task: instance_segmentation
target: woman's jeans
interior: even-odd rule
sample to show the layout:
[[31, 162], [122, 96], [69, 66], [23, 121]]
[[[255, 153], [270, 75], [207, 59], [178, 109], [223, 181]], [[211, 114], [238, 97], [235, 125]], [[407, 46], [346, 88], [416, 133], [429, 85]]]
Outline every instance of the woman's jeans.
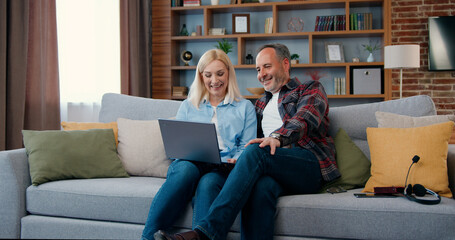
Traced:
[[153, 240], [153, 235], [157, 230], [170, 228], [182, 214], [190, 201], [194, 194], [193, 205], [193, 226], [207, 215], [209, 207], [220, 191], [226, 179], [227, 174], [226, 171], [220, 171], [212, 166], [196, 164], [185, 160], [175, 160], [169, 167], [167, 175], [167, 179], [153, 199], [142, 235], [142, 239]]
[[280, 195], [314, 193], [318, 192], [322, 184], [322, 178], [318, 160], [311, 151], [298, 147], [289, 149], [281, 148], [276, 149], [275, 155], [270, 155], [270, 147], [260, 148], [258, 144], [254, 144], [247, 147], [238, 160], [234, 168], [229, 175], [221, 191], [211, 205], [208, 215], [195, 227], [203, 232], [211, 239], [225, 239], [228, 232], [236, 217], [242, 208], [242, 239], [273, 239], [274, 219], [277, 199]]

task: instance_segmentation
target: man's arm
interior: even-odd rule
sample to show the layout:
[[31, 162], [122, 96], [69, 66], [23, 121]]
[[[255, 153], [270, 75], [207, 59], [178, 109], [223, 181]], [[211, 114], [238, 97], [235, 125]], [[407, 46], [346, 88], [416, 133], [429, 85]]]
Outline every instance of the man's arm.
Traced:
[[302, 85], [298, 88], [305, 88], [300, 90], [295, 114], [289, 118], [285, 120], [281, 128], [280, 128], [273, 132], [282, 135], [282, 144], [285, 146], [297, 142], [305, 136], [309, 136], [312, 131], [319, 131], [321, 123], [326, 120], [326, 118], [328, 107], [328, 101], [324, 90], [320, 82], [315, 81], [308, 85]]

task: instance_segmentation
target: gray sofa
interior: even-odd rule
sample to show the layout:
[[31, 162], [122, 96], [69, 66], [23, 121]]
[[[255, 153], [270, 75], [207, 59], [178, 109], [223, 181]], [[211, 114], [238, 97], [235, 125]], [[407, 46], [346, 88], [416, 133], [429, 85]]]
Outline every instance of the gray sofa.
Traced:
[[[0, 238], [48, 238], [105, 239], [139, 239], [145, 222], [151, 201], [165, 179], [148, 177], [141, 177], [67, 180], [50, 182], [37, 186], [31, 186], [26, 151], [23, 149], [0, 152]], [[403, 198], [367, 199], [357, 199], [353, 195], [362, 189], [354, 189], [345, 193], [284, 196], [280, 198], [276, 215], [275, 239], [339, 238], [352, 239], [455, 239], [455, 199], [442, 198], [441, 204], [431, 206], [421, 205]], [[333, 136], [340, 127], [344, 128], [358, 146], [369, 156], [369, 151], [365, 131], [366, 127], [377, 127], [374, 112], [379, 110], [413, 116], [435, 115], [435, 109], [431, 98], [423, 95], [399, 100], [341, 107], [334, 107], [330, 109], [331, 127], [330, 132]], [[147, 99], [116, 94], [104, 94], [99, 118], [101, 122], [115, 121], [119, 117], [141, 120], [172, 117], [180, 105], [179, 101]], [[448, 163], [450, 187], [454, 192], [455, 176], [455, 148], [452, 144], [449, 149]], [[191, 227], [191, 207], [189, 203], [187, 210], [175, 225], [176, 229], [187, 229]], [[239, 222], [237, 218], [228, 239], [239, 239]]]

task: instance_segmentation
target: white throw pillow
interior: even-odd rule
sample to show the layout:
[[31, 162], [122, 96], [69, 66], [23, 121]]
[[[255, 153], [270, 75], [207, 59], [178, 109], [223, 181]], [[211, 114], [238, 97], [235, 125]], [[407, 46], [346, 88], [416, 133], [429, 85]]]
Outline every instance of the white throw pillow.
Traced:
[[117, 119], [118, 129], [118, 154], [126, 170], [130, 175], [160, 177], [165, 178], [167, 173], [168, 168], [171, 162], [166, 156], [160, 130], [159, 125], [157, 120], [146, 121], [140, 120], [132, 120], [121, 118]]
[[414, 117], [396, 114], [387, 112], [383, 112], [377, 111], [375, 114], [379, 129], [380, 128], [406, 128], [421, 127], [444, 122], [451, 121], [455, 121], [455, 115], [436, 115], [430, 116]]

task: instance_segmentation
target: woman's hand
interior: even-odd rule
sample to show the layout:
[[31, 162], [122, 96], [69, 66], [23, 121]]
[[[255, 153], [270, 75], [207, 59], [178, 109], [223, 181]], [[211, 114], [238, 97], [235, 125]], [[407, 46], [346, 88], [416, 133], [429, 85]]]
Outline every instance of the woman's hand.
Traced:
[[280, 147], [280, 142], [278, 139], [271, 137], [267, 137], [265, 138], [257, 138], [249, 141], [245, 146], [246, 147], [251, 144], [258, 143], [259, 143], [259, 147], [264, 148], [262, 147], [269, 146], [270, 146], [271, 150], [270, 154], [273, 155], [275, 154], [275, 151], [277, 147]]
[[230, 163], [235, 164], [237, 160], [238, 159], [229, 158], [231, 159], [227, 159], [227, 162]]

